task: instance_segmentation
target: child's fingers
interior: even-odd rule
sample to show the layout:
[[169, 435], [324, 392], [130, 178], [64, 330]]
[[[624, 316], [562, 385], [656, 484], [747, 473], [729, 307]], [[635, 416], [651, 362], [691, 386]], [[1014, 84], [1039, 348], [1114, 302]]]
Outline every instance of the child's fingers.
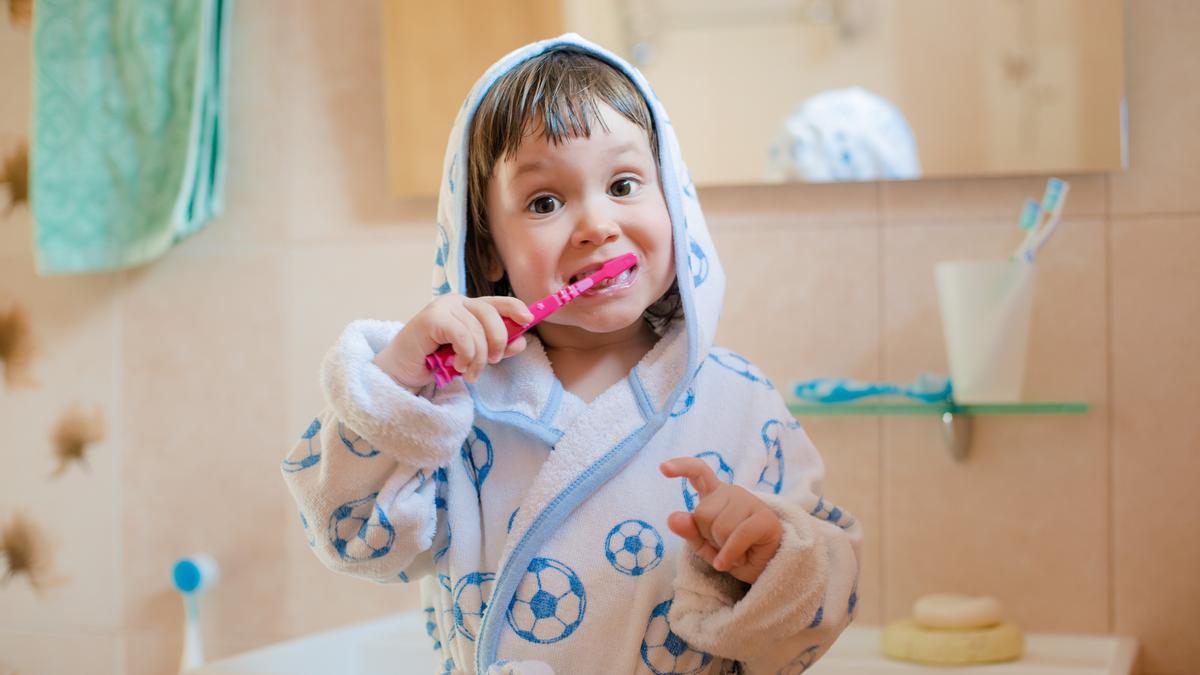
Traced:
[[459, 372], [465, 372], [465, 365], [469, 364], [475, 353], [475, 343], [469, 327], [456, 312], [450, 311], [447, 317], [436, 322], [430, 331], [432, 340], [436, 345], [449, 344], [455, 349], [454, 363]]
[[754, 545], [767, 540], [772, 532], [772, 513], [765, 511], [760, 511], [745, 519], [736, 527], [715, 557], [713, 563], [714, 568], [720, 571], [725, 571], [742, 564], [746, 554]]
[[468, 301], [465, 306], [475, 317], [479, 322], [484, 332], [485, 342], [487, 348], [486, 363], [496, 363], [502, 358], [507, 342], [507, 329], [500, 314], [492, 304], [485, 302]]
[[[755, 513], [755, 507], [753, 503], [743, 499], [730, 498], [722, 504], [718, 498], [714, 498], [697, 506], [696, 513], [698, 520], [708, 519], [709, 525], [709, 538], [715, 546], [722, 547], [729, 539], [734, 531]], [[710, 507], [708, 502], [714, 502]]]
[[533, 320], [534, 316], [523, 302], [516, 298], [508, 296], [489, 296], [481, 299], [486, 301], [493, 305], [501, 315], [509, 318], [519, 325], [524, 326]]
[[521, 352], [526, 348], [527, 344], [525, 336], [521, 335], [512, 342], [507, 345], [504, 354], [504, 358], [508, 358]]
[[720, 484], [711, 468], [704, 460], [694, 457], [677, 457], [662, 463], [659, 470], [667, 477], [686, 477], [698, 494], [701, 499], [714, 491]]
[[[692, 512], [693, 518], [702, 537], [714, 546], [719, 548], [724, 543], [724, 538], [716, 536], [714, 526], [720, 516], [732, 508], [736, 508], [731, 499], [731, 494], [726, 491], [715, 491], [704, 497], [701, 497]], [[730, 533], [740, 519], [734, 518], [725, 534]]]
[[461, 323], [467, 336], [462, 350], [459, 345], [455, 343], [455, 353], [454, 366], [468, 382], [476, 381], [478, 374], [486, 362], [487, 356], [487, 346], [484, 330], [478, 319], [464, 305], [455, 309], [454, 314]]
[[699, 556], [711, 565], [714, 557], [718, 550], [703, 538], [696, 526], [692, 514], [684, 512], [674, 512], [668, 516], [667, 523], [672, 532], [684, 539]]
[[691, 514], [686, 512], [673, 512], [668, 516], [667, 523], [668, 527], [676, 534], [694, 546], [698, 546], [705, 541], [699, 531]]
[[500, 319], [500, 325], [497, 333], [503, 334], [502, 343], [500, 349], [492, 354], [492, 363], [512, 356], [524, 350], [528, 344], [523, 335], [509, 343], [508, 338], [509, 322], [523, 327], [534, 320], [534, 316], [523, 302], [514, 297], [506, 296], [486, 296], [476, 299], [489, 305]]
[[717, 549], [705, 540], [700, 546], [692, 545], [692, 547], [698, 556], [711, 566], [715, 557], [718, 553]]

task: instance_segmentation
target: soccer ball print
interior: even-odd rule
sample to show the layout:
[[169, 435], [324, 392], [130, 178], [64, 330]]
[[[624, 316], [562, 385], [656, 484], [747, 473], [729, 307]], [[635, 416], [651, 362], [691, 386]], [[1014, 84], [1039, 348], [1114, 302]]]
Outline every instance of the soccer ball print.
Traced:
[[474, 641], [478, 633], [478, 629], [487, 606], [487, 602], [491, 597], [494, 574], [487, 572], [473, 572], [459, 579], [455, 587], [453, 613], [455, 623], [460, 633], [469, 640]]
[[610, 530], [605, 542], [605, 555], [611, 565], [620, 572], [633, 576], [639, 576], [652, 569], [661, 562], [664, 552], [664, 541], [655, 528], [644, 521], [636, 519], [632, 519], [621, 522]]
[[641, 647], [642, 662], [656, 675], [689, 675], [701, 672], [712, 660], [712, 655], [693, 649], [681, 638], [671, 630], [668, 615], [673, 600], [668, 599], [655, 607], [651, 612]]
[[586, 594], [584, 586], [575, 572], [563, 563], [549, 558], [537, 557], [532, 560], [509, 606], [506, 617], [509, 624], [518, 635], [528, 641], [539, 644], [550, 644], [567, 638], [580, 626], [586, 610]]
[[375, 501], [377, 493], [373, 493], [363, 498], [343, 504], [334, 510], [329, 520], [328, 537], [342, 559], [359, 561], [375, 559], [387, 554], [391, 549], [395, 539], [395, 530], [382, 510]]

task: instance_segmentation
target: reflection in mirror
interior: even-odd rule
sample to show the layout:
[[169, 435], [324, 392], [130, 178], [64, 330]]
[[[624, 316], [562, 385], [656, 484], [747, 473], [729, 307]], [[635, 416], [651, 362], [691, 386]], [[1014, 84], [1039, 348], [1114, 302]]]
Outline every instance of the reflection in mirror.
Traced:
[[566, 27], [621, 53], [643, 71], [666, 105], [682, 144], [688, 148], [689, 168], [697, 185], [724, 185], [786, 181], [881, 180], [926, 177], [1101, 172], [1124, 167], [1122, 10], [1120, 0], [749, 0], [732, 4], [717, 0], [563, 0]]

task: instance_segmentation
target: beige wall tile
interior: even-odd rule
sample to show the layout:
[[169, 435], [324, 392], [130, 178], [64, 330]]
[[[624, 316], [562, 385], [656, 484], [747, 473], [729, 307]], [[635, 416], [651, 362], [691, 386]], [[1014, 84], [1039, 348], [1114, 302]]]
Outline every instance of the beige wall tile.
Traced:
[[122, 644], [120, 638], [112, 635], [16, 631], [0, 630], [0, 672], [27, 675], [70, 673], [86, 673], [90, 675], [125, 675], [122, 659]]
[[[931, 223], [995, 220], [1011, 223], [1015, 231], [1025, 198], [1041, 200], [1045, 191], [1046, 177], [1004, 177], [996, 178], [952, 179], [888, 182], [882, 184], [881, 210], [885, 224], [914, 222]], [[1059, 176], [1070, 184], [1063, 213], [1064, 219], [1105, 215], [1107, 211], [1107, 196], [1106, 177], [1100, 174]]]
[[873, 225], [847, 225], [834, 228], [793, 227], [789, 228], [720, 229], [712, 233], [728, 282], [716, 343], [742, 354], [761, 368], [782, 392], [790, 380], [820, 377], [874, 378], [878, 370], [878, 228]]
[[436, 199], [397, 200], [389, 195], [382, 76], [380, 13], [376, 5], [352, 12], [337, 4], [318, 3], [294, 13], [294, 30], [289, 36], [289, 68], [294, 77], [289, 99], [294, 119], [293, 159], [298, 170], [290, 172], [293, 203], [305, 203], [290, 226], [294, 239], [328, 238], [334, 236], [391, 237], [391, 229], [378, 226], [398, 222], [431, 222], [436, 216]]
[[32, 60], [32, 37], [30, 28], [14, 27], [6, 15], [0, 23], [0, 81], [4, 82], [4, 96], [0, 100], [0, 138], [27, 134], [32, 94], [31, 64]]
[[1149, 673], [1190, 673], [1200, 671], [1200, 647], [1195, 639], [1195, 626], [1200, 619], [1200, 522], [1200, 494], [1195, 487], [1200, 474], [1200, 424], [1195, 413], [1200, 404], [1200, 294], [1200, 215], [1183, 218], [1115, 221], [1112, 240], [1113, 381], [1114, 417], [1112, 422], [1115, 630], [1136, 635], [1143, 641], [1143, 665]]
[[889, 620], [910, 615], [914, 599], [931, 591], [994, 595], [1000, 599], [1006, 615], [1031, 632], [1107, 632], [1109, 624], [1106, 438], [1104, 418], [1093, 415], [1049, 417], [977, 417], [970, 457], [959, 464], [952, 459], [940, 438], [937, 417], [889, 418], [885, 421], [883, 476], [883, 553], [884, 617]]
[[698, 194], [710, 229], [740, 229], [748, 227], [793, 227], [799, 225], [813, 225], [855, 223], [873, 223], [877, 221], [877, 206], [880, 188], [878, 183], [862, 182], [858, 183], [795, 183], [767, 186], [714, 187], [700, 188]]
[[[28, 260], [31, 267], [34, 259], [33, 240], [34, 242], [33, 220], [29, 205], [23, 205], [4, 216], [8, 209], [6, 196], [0, 199], [4, 205], [0, 207], [0, 256], [18, 259], [22, 262]], [[4, 152], [4, 148], [0, 146], [0, 153]]]
[[1200, 51], [1195, 48], [1193, 37], [1200, 32], [1200, 4], [1190, 0], [1155, 0], [1151, 2], [1127, 1], [1125, 15], [1129, 161], [1128, 171], [1112, 174], [1111, 208], [1115, 215], [1200, 212], [1200, 191], [1195, 190], [1200, 181], [1200, 138], [1196, 126], [1200, 113]]
[[178, 251], [155, 266], [129, 274], [124, 338], [127, 447], [124, 460], [125, 626], [132, 632], [156, 626], [179, 626], [182, 619], [180, 600], [170, 583], [169, 572], [177, 557], [202, 551], [214, 555], [221, 567], [220, 584], [205, 596], [205, 610], [216, 639], [239, 634], [279, 634], [286, 575], [278, 568], [284, 554], [282, 525], [294, 514], [285, 512], [278, 465], [287, 437], [281, 395], [285, 381], [282, 264], [272, 250], [243, 247], [224, 254]]
[[[285, 258], [286, 294], [285, 318], [287, 361], [288, 440], [299, 437], [323, 406], [318, 380], [320, 362], [348, 324], [357, 319], [407, 321], [432, 299], [432, 272], [434, 264], [435, 230], [431, 220], [427, 226], [395, 229], [387, 243], [361, 243], [302, 245], [291, 248]], [[279, 460], [291, 449], [280, 446]]]
[[[30, 112], [32, 95], [31, 60], [32, 39], [28, 30], [15, 28], [6, 18], [0, 21], [0, 84], [0, 135], [0, 163], [8, 158], [18, 144], [30, 141]], [[32, 222], [27, 203], [14, 211], [10, 211], [10, 194], [4, 187], [0, 192], [0, 255], [13, 254], [31, 256]]]
[[177, 672], [181, 661], [184, 642], [182, 630], [182, 621], [136, 630], [127, 630], [124, 637], [124, 646], [126, 654], [125, 675], [156, 675]]
[[1106, 229], [1104, 220], [1064, 220], [1038, 256], [1033, 312], [1028, 349], [1024, 389], [1027, 400], [1070, 401], [1085, 401], [1097, 407], [1093, 414], [1106, 414], [1102, 408], [1107, 398], [1108, 321]]
[[270, 242], [286, 239], [293, 217], [303, 210], [303, 201], [295, 203], [291, 189], [294, 174], [305, 168], [298, 164], [296, 145], [306, 141], [295, 132], [295, 63], [284, 55], [295, 38], [296, 13], [277, 0], [232, 4], [230, 48], [233, 76], [228, 79], [228, 104], [224, 212], [194, 236], [202, 241], [227, 245], [245, 241]]
[[[21, 576], [0, 586], [0, 629], [33, 629], [45, 631], [110, 630], [120, 626], [120, 534], [117, 497], [120, 491], [118, 367], [119, 304], [117, 279], [110, 275], [36, 278], [30, 257], [0, 255], [0, 306], [7, 310], [14, 300], [24, 308], [39, 352], [30, 372], [33, 385], [8, 387], [0, 376], [0, 428], [4, 429], [5, 466], [0, 481], [0, 522], [6, 527], [15, 513], [23, 512], [51, 544], [52, 575], [60, 581], [38, 595]], [[52, 438], [59, 423], [74, 404], [87, 415], [99, 413], [106, 428], [103, 440], [87, 448], [84, 464], [69, 464], [61, 475], [53, 475], [59, 467]]]

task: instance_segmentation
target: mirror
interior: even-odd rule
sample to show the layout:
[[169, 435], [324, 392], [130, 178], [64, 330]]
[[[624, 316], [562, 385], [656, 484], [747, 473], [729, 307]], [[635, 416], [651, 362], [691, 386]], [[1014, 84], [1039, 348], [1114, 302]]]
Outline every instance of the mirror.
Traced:
[[791, 181], [876, 180], [994, 175], [1102, 172], [1125, 166], [1122, 9], [1120, 0], [749, 0], [733, 3], [715, 0], [563, 0], [564, 26], [623, 55], [643, 71], [670, 113], [693, 178], [698, 185], [736, 185]]

